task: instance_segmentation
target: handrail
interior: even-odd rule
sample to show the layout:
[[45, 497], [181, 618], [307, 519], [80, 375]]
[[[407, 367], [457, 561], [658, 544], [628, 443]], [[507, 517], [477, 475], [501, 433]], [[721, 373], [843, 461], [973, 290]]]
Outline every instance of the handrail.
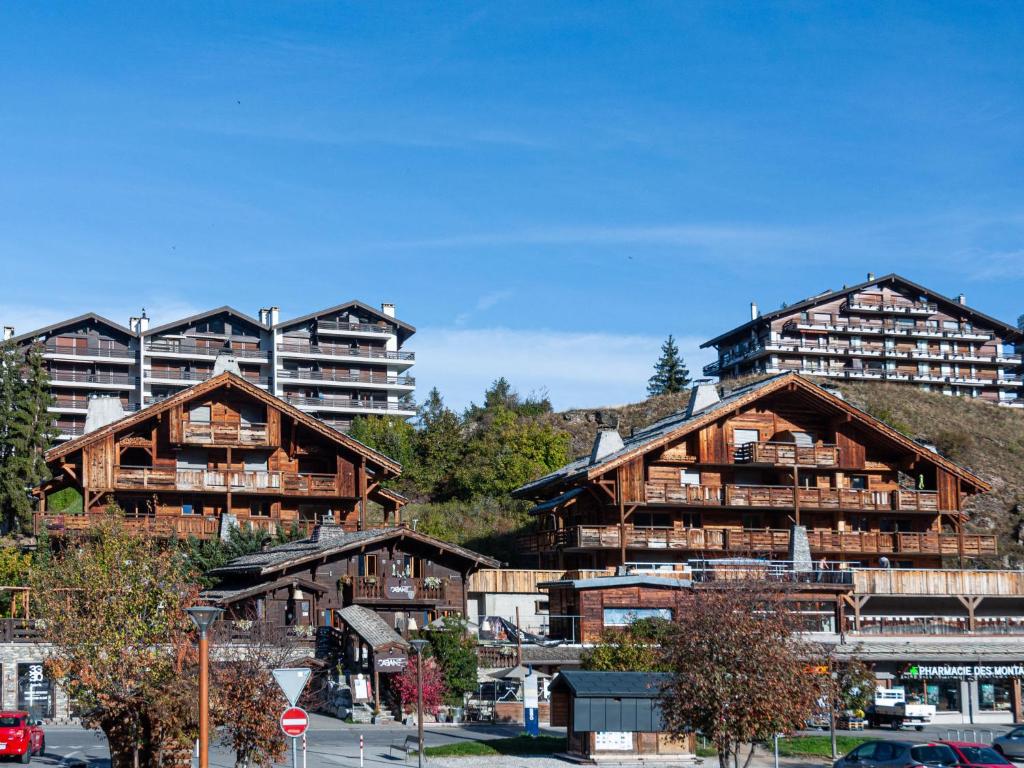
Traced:
[[317, 329], [378, 333], [390, 335], [396, 332], [394, 326], [366, 323], [335, 321], [324, 319], [317, 319]]
[[371, 373], [356, 374], [325, 371], [304, 371], [283, 369], [276, 372], [277, 377], [284, 379], [292, 379], [339, 382], [403, 385], [415, 385], [415, 378], [410, 376], [383, 376]]
[[79, 383], [110, 384], [118, 385], [122, 384], [133, 386], [137, 381], [137, 377], [126, 374], [108, 373], [93, 373], [58, 371], [51, 371], [48, 378], [52, 381]]
[[135, 356], [133, 351], [127, 348], [119, 347], [109, 347], [109, 348], [90, 346], [83, 347], [79, 346], [64, 346], [48, 341], [44, 346], [43, 354], [54, 354], [93, 357], [107, 357], [132, 358]]
[[415, 353], [407, 351], [396, 351], [369, 349], [354, 349], [346, 346], [301, 344], [291, 343], [282, 343], [277, 346], [278, 351], [305, 354], [344, 357], [361, 357], [373, 359], [410, 360], [415, 359]]
[[166, 340], [151, 340], [144, 343], [144, 350], [150, 352], [177, 354], [185, 354], [195, 356], [211, 356], [215, 357], [221, 354], [245, 358], [266, 358], [270, 353], [265, 350], [238, 349], [226, 346], [216, 347], [191, 344], [183, 344]]
[[284, 399], [288, 402], [297, 405], [303, 405], [322, 408], [328, 408], [332, 407], [343, 408], [382, 410], [387, 411], [392, 410], [396, 411], [415, 410], [415, 405], [406, 403], [396, 402], [370, 401], [347, 398], [322, 398], [293, 395], [285, 395]]

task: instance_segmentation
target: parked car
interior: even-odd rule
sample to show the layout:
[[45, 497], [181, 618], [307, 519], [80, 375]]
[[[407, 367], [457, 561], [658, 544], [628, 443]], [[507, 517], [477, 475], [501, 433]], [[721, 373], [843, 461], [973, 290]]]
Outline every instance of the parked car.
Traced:
[[21, 763], [29, 763], [33, 755], [42, 755], [45, 751], [45, 737], [41, 720], [32, 720], [30, 713], [23, 711], [1, 711], [0, 716], [0, 756], [18, 756]]
[[1020, 759], [1024, 758], [1024, 727], [1018, 727], [1001, 736], [995, 738], [992, 744], [993, 748], [1005, 757], [1013, 759]]
[[919, 743], [903, 741], [885, 741], [879, 740], [866, 742], [835, 762], [833, 768], [951, 768], [959, 764], [959, 758], [950, 746], [940, 743]]
[[960, 765], [966, 768], [1002, 768], [1013, 765], [1009, 760], [992, 747], [981, 743], [945, 741], [944, 743], [951, 747], [958, 757]]

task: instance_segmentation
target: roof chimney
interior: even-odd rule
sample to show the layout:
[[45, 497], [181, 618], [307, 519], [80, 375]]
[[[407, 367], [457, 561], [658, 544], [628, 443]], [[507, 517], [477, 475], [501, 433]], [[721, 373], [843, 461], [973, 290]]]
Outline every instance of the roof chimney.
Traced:
[[750, 307], [750, 320], [756, 320], [760, 315], [757, 303], [751, 300]]
[[144, 306], [141, 311], [141, 315], [138, 319], [138, 328], [137, 333], [142, 334], [149, 330], [150, 323], [150, 319], [146, 313]]
[[87, 407], [87, 412], [84, 432], [88, 433], [119, 420], [125, 416], [123, 405], [118, 396], [104, 395], [90, 397]]
[[236, 357], [229, 353], [220, 353], [215, 359], [212, 373], [212, 377], [228, 371], [242, 377], [242, 375], [239, 364]]
[[391, 303], [381, 303], [381, 310], [384, 315], [388, 317], [394, 318], [396, 314], [395, 309], [395, 304]]
[[15, 328], [12, 326], [3, 326], [3, 340], [6, 341], [14, 338], [15, 334]]
[[869, 282], [874, 281], [875, 277], [875, 273], [871, 272], [867, 272], [867, 281]]
[[135, 316], [129, 317], [128, 327], [133, 333], [138, 334], [139, 330], [140, 319]]
[[961, 292], [958, 296], [958, 302], [962, 305], [966, 305], [966, 299], [965, 294]]
[[605, 427], [599, 428], [595, 437], [590, 459], [590, 464], [596, 464], [608, 456], [624, 448], [624, 444], [622, 438], [617, 429]]
[[707, 379], [702, 379], [697, 381], [691, 391], [690, 397], [686, 413], [687, 418], [703, 410], [716, 403], [720, 400], [717, 387]]

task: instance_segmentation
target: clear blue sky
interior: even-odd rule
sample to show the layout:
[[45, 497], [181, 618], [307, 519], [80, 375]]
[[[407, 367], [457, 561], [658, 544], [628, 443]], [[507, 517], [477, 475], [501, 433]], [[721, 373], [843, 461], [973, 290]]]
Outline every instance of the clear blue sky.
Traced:
[[765, 308], [893, 270], [951, 295], [964, 290], [971, 305], [1012, 322], [1024, 309], [1024, 8], [1018, 3], [414, 3], [320, 2], [40, 3], [24, 1], [0, 4], [0, 320], [20, 328], [93, 309], [122, 322], [144, 304], [157, 321], [227, 302], [251, 313], [272, 302], [290, 316], [351, 298], [396, 302], [400, 316], [421, 328], [413, 343], [421, 385], [438, 384], [455, 405], [465, 405], [492, 378], [504, 374], [525, 391], [546, 384], [559, 407], [638, 400], [660, 339], [674, 332], [698, 370], [697, 343], [745, 319], [751, 298]]

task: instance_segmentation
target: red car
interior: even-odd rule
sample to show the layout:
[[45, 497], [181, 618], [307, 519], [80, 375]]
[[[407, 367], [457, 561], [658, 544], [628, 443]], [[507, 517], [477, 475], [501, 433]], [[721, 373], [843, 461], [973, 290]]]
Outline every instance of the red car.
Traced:
[[1, 711], [0, 716], [0, 756], [18, 756], [21, 763], [29, 763], [33, 754], [42, 755], [45, 751], [45, 737], [42, 727], [42, 721], [37, 720], [33, 721], [29, 712], [23, 711]]
[[969, 742], [944, 741], [957, 755], [963, 768], [1004, 768], [1015, 765], [989, 745]]

